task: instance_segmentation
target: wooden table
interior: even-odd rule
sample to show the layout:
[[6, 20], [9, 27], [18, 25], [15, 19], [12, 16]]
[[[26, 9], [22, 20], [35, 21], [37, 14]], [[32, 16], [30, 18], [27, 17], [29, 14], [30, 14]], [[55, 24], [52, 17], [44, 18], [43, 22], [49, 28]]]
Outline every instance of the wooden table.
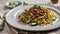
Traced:
[[[11, 0], [0, 0], [0, 15], [2, 15], [7, 11], [9, 11], [9, 8], [8, 10], [5, 6], [4, 8], [6, 2]], [[9, 30], [11, 29], [9, 29], [7, 24], [5, 22], [5, 25], [4, 30], [0, 32], [0, 34], [15, 34]], [[60, 29], [56, 29], [56, 30], [50, 32], [46, 32], [42, 34], [60, 34]], [[60, 9], [60, 7], [56, 7], [59, 9]]]

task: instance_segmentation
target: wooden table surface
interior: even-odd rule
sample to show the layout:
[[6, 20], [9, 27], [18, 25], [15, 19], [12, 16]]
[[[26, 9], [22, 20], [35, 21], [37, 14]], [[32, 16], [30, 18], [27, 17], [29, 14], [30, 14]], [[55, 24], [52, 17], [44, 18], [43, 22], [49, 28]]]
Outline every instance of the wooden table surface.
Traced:
[[[11, 0], [0, 0], [0, 15], [2, 15], [7, 11], [9, 11], [9, 8], [8, 10], [5, 6], [4, 8], [6, 2]], [[11, 32], [6, 23], [5, 24], [4, 30], [0, 32], [0, 34], [13, 34], [15, 33]], [[45, 33], [43, 34], [60, 34], [60, 29], [58, 29], [53, 31]], [[60, 9], [60, 7], [58, 7], [56, 8]]]

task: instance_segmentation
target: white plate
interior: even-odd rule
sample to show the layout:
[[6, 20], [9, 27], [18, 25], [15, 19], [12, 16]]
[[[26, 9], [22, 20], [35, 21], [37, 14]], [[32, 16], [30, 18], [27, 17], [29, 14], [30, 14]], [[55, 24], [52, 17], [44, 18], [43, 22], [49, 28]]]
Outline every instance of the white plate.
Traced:
[[53, 10], [55, 10], [55, 11], [59, 16], [58, 20], [56, 22], [55, 21], [53, 25], [49, 25], [41, 26], [33, 26], [25, 25], [21, 22], [19, 23], [16, 18], [18, 17], [19, 13], [21, 13], [26, 9], [33, 6], [34, 5], [26, 5], [22, 7], [20, 6], [21, 7], [17, 7], [13, 9], [9, 12], [7, 13], [6, 18], [6, 19], [8, 23], [9, 24], [14, 27], [20, 29], [32, 31], [38, 31], [49, 30], [54, 29], [60, 27], [60, 11], [59, 13], [60, 10], [59, 10], [56, 8], [52, 6], [46, 5], [42, 5], [42, 4], [39, 6], [45, 6], [43, 7], [49, 8]]

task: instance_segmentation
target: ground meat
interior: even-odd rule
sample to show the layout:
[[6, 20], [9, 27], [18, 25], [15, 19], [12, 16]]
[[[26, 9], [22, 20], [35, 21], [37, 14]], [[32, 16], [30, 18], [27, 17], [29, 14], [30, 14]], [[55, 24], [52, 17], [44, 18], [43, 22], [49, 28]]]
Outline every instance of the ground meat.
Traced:
[[28, 10], [36, 17], [42, 16], [47, 13], [47, 10], [43, 8], [43, 9], [31, 8]]

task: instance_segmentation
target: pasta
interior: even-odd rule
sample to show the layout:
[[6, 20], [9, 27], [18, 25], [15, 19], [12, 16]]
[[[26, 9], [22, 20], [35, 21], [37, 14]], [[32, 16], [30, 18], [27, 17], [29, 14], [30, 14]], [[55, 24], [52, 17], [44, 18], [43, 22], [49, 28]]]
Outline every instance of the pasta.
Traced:
[[57, 20], [55, 19], [59, 17], [58, 16], [53, 10], [43, 7], [36, 5], [34, 5], [34, 6], [28, 9], [29, 10], [25, 9], [25, 10], [21, 15], [20, 14], [18, 18], [19, 20], [20, 21], [21, 21], [25, 23], [26, 24], [32, 25], [33, 26], [40, 25], [41, 26], [49, 24], [53, 24], [53, 21]]

